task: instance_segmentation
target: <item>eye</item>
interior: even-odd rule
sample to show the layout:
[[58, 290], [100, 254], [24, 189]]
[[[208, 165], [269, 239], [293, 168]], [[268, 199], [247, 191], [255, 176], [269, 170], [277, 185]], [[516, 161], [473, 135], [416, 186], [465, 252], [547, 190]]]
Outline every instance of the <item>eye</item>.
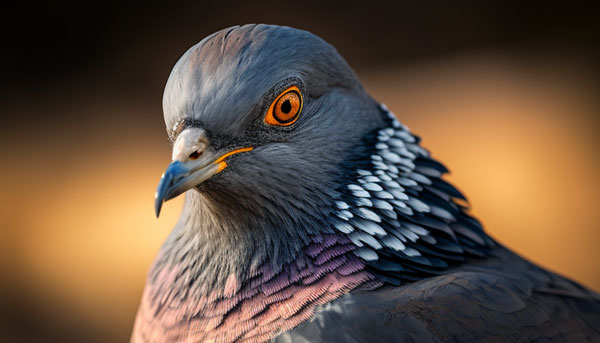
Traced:
[[281, 126], [288, 126], [294, 123], [298, 118], [303, 106], [302, 96], [298, 87], [292, 86], [281, 93], [273, 102], [269, 107], [265, 117], [265, 122], [270, 125]]

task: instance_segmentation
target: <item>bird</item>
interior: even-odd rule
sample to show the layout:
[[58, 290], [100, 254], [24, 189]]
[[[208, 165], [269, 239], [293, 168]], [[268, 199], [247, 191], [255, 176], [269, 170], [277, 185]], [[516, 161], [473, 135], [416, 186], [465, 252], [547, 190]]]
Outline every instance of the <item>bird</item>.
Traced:
[[285, 26], [253, 24], [227, 28], [210, 35], [186, 51], [176, 63], [166, 83], [162, 104], [167, 133], [172, 146], [172, 160], [161, 178], [154, 198], [157, 217], [165, 201], [186, 193], [182, 214], [151, 265], [131, 336], [131, 342], [395, 342], [554, 341], [600, 342], [600, 295], [578, 283], [533, 264], [490, 237], [470, 211], [465, 195], [443, 177], [449, 170], [421, 145], [421, 139], [407, 128], [389, 108], [368, 95], [354, 71], [332, 45], [310, 32]]

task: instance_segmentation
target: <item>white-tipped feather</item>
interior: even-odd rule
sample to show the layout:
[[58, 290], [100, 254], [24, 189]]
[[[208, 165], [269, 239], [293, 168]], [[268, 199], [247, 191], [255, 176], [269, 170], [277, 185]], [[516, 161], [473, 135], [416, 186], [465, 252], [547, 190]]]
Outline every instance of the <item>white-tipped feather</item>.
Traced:
[[367, 261], [374, 261], [378, 260], [378, 256], [376, 252], [371, 249], [367, 248], [359, 248], [354, 251], [355, 254], [359, 257]]
[[341, 218], [345, 220], [349, 220], [349, 219], [353, 218], [353, 214], [347, 210], [343, 210], [335, 214], [340, 218]]
[[359, 206], [365, 206], [372, 207], [373, 205], [372, 201], [368, 198], [364, 198], [364, 197], [362, 198], [357, 198], [356, 200], [356, 204]]
[[373, 211], [366, 208], [360, 207], [357, 212], [359, 216], [364, 217], [362, 218], [366, 219], [379, 223], [381, 222], [381, 218], [374, 212]]
[[335, 223], [334, 226], [340, 232], [348, 234], [354, 231], [354, 229], [349, 223], [345, 222], [337, 222], [339, 223]]
[[386, 231], [380, 226], [377, 224], [371, 221], [365, 220], [366, 221], [361, 221], [354, 223], [354, 226], [362, 231], [371, 235], [383, 236], [387, 235]]
[[336, 201], [336, 207], [341, 210], [344, 210], [350, 208], [350, 207], [346, 202], [342, 201]]
[[388, 236], [382, 238], [381, 240], [384, 245], [393, 249], [397, 251], [401, 251], [405, 249], [405, 245], [396, 237], [392, 235], [386, 235]]
[[374, 199], [372, 203], [373, 203], [373, 206], [379, 209], [388, 210], [393, 210], [393, 206], [389, 203], [386, 201], [378, 199]]
[[369, 191], [382, 191], [383, 189], [381, 186], [375, 183], [366, 183], [362, 185], [364, 189], [368, 190]]
[[373, 248], [378, 250], [382, 248], [382, 245], [372, 236], [366, 233], [359, 231], [355, 231], [348, 235], [348, 236], [353, 243], [359, 246], [363, 246], [362, 242], [363, 243], [366, 244], [372, 247]]
[[367, 191], [361, 190], [359, 191], [352, 191], [352, 194], [357, 197], [361, 197], [368, 198], [370, 197], [370, 195]]

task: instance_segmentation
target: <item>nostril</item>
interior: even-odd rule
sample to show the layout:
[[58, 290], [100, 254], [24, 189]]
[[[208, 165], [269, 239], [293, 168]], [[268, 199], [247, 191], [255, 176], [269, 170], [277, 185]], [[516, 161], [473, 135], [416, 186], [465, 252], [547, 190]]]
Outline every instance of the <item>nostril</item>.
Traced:
[[189, 155], [189, 158], [193, 160], [195, 160], [199, 158], [201, 154], [200, 152], [196, 151], [195, 151]]

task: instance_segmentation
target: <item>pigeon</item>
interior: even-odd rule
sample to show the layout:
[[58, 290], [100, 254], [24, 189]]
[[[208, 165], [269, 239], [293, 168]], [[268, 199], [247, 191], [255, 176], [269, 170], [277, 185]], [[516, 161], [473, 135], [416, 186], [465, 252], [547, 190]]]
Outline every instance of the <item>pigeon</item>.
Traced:
[[164, 121], [173, 147], [172, 161], [160, 180], [154, 200], [157, 217], [164, 202], [185, 192], [185, 202], [180, 218], [159, 251], [148, 276], [130, 341], [135, 342], [444, 342], [507, 341], [600, 342], [600, 294], [527, 261], [491, 238], [469, 211], [465, 195], [443, 178], [449, 170], [420, 145], [420, 138], [403, 125], [391, 111], [368, 95], [350, 66], [332, 46], [307, 31], [272, 25], [246, 25], [228, 28], [207, 37], [184, 53], [168, 77], [163, 98]]

